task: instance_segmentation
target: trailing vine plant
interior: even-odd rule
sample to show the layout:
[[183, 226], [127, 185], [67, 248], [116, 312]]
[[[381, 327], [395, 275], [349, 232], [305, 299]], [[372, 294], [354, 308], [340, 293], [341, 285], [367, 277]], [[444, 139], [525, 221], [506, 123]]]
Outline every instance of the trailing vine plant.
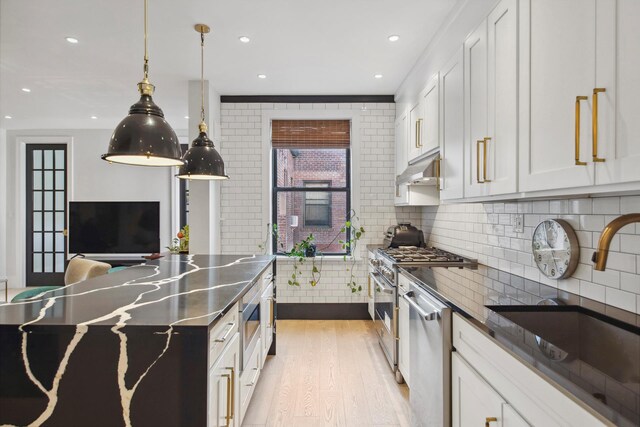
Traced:
[[[352, 293], [354, 293], [362, 291], [362, 285], [358, 285], [355, 280], [354, 272], [354, 268], [356, 264], [355, 252], [359, 241], [365, 234], [365, 229], [360, 225], [358, 216], [356, 215], [354, 210], [351, 210], [345, 225], [341, 228], [340, 233], [348, 233], [350, 239], [340, 240], [339, 242], [345, 252], [349, 252], [351, 255], [350, 263], [347, 269], [350, 275], [347, 285], [351, 290]], [[347, 263], [347, 257], [345, 253], [343, 260]]]
[[[283, 253], [294, 260], [292, 276], [288, 279], [288, 285], [300, 287], [302, 278], [302, 266], [307, 259], [311, 258], [311, 276], [309, 283], [313, 288], [321, 281], [324, 254], [318, 250], [314, 242], [316, 237], [310, 233], [306, 238], [293, 245], [292, 250]], [[349, 272], [349, 279], [347, 285], [353, 293], [362, 291], [362, 285], [358, 285], [355, 280], [354, 270], [356, 263], [356, 259], [354, 255], [359, 241], [365, 234], [365, 229], [359, 224], [359, 219], [354, 210], [351, 210], [344, 224], [334, 238], [323, 247], [328, 247], [332, 244], [343, 234], [347, 234], [348, 238], [338, 241], [344, 251], [350, 253], [350, 258], [348, 261], [346, 253], [343, 257], [343, 260], [350, 263], [345, 270]], [[267, 224], [267, 229], [265, 240], [258, 246], [263, 254], [268, 254], [268, 249], [269, 239], [273, 237], [282, 251], [285, 243], [279, 242], [279, 234], [277, 224]]]

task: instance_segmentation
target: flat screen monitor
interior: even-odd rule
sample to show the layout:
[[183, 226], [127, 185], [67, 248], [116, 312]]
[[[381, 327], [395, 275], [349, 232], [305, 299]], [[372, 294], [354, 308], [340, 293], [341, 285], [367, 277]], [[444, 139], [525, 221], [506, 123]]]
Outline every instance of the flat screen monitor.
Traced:
[[160, 209], [159, 202], [125, 202], [69, 202], [69, 252], [87, 254], [144, 254], [160, 252]]

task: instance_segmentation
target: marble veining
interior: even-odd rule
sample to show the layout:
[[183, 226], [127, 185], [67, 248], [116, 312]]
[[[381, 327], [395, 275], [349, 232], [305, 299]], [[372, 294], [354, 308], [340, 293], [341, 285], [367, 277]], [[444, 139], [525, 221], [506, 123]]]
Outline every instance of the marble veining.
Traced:
[[[18, 326], [21, 336], [21, 356], [26, 374], [31, 382], [46, 396], [47, 406], [28, 426], [40, 426], [52, 416], [58, 402], [59, 386], [76, 348], [89, 331], [91, 326], [108, 323], [112, 325], [110, 331], [118, 337], [119, 343], [117, 366], [117, 381], [122, 409], [122, 418], [125, 426], [131, 426], [131, 403], [137, 389], [147, 375], [168, 350], [173, 336], [185, 331], [176, 331], [178, 325], [206, 326], [222, 314], [225, 308], [234, 303], [267, 265], [271, 264], [272, 258], [267, 256], [199, 256], [189, 255], [158, 260], [155, 264], [135, 266], [125, 270], [126, 274], [115, 274], [68, 286], [49, 292], [44, 296], [17, 303], [0, 305], [0, 324], [11, 321], [11, 313], [5, 314], [20, 307], [31, 306], [40, 307], [36, 316]], [[56, 369], [51, 387], [47, 388], [37, 377], [31, 365], [29, 355], [29, 344], [30, 327], [41, 322], [60, 322], [48, 315], [56, 310], [56, 306], [74, 299], [102, 295], [103, 305], [107, 307], [104, 314], [97, 310], [94, 317], [87, 318], [75, 324], [75, 331]], [[157, 333], [166, 335], [165, 346], [134, 381], [127, 377], [129, 368], [128, 337], [124, 328], [139, 316], [138, 323], [158, 325], [156, 318], [146, 319], [154, 306], [161, 309], [168, 300], [183, 308], [167, 318], [166, 331]], [[114, 291], [119, 292], [125, 289], [135, 289], [129, 296], [129, 303], [109, 307], [109, 298]], [[199, 295], [210, 300], [206, 307], [196, 303], [197, 310], [189, 310], [190, 298]], [[220, 269], [223, 273], [210, 276], [201, 273]], [[118, 283], [120, 279], [133, 275], [137, 277]], [[211, 298], [213, 292], [219, 298]], [[226, 289], [234, 292], [220, 292]], [[2, 424], [8, 427], [14, 424]], [[197, 276], [195, 280], [187, 280]]]

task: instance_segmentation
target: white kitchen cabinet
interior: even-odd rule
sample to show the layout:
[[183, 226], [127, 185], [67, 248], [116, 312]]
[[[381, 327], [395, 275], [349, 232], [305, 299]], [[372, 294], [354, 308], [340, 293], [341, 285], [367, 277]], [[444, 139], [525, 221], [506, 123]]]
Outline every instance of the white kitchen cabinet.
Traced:
[[[596, 83], [596, 0], [521, 0], [520, 33], [520, 155], [519, 163], [520, 191], [531, 191], [594, 185], [594, 167], [591, 154], [592, 131], [591, 124], [591, 103], [590, 96]], [[576, 165], [576, 157], [585, 164]], [[576, 100], [576, 96], [584, 96], [585, 99]]]
[[432, 152], [440, 146], [439, 135], [439, 76], [435, 75], [428, 83], [421, 95], [422, 110], [423, 114], [420, 129], [420, 154], [424, 154]]
[[[585, 94], [590, 95], [590, 101], [593, 105], [594, 96], [598, 96], [598, 117], [584, 118], [590, 123], [595, 120], [598, 127], [597, 138], [597, 155], [604, 162], [595, 162], [595, 181], [596, 185], [623, 183], [633, 181], [640, 181], [640, 145], [638, 141], [640, 137], [640, 80], [637, 75], [640, 68], [640, 44], [638, 43], [637, 26], [640, 19], [640, 2], [636, 0], [597, 0], [596, 5], [596, 52], [595, 87], [607, 90], [594, 95], [592, 88], [587, 85]], [[593, 154], [591, 150], [587, 150], [584, 161], [592, 160]]]
[[489, 426], [516, 426], [529, 425], [551, 427], [611, 426], [612, 424], [586, 405], [544, 378], [500, 346], [487, 334], [483, 332], [459, 314], [453, 313], [453, 345], [456, 350], [452, 355], [452, 414], [453, 426], [483, 425], [487, 417], [497, 417], [498, 422]]
[[261, 338], [259, 338], [256, 346], [252, 353], [248, 357], [248, 361], [245, 362], [246, 366], [239, 378], [239, 393], [240, 425], [241, 425], [249, 405], [250, 401], [255, 389], [262, 370], [261, 368], [262, 364]]
[[471, 367], [467, 364], [459, 354], [454, 352], [452, 356], [451, 372], [452, 382], [452, 427], [478, 426], [482, 425], [508, 427], [523, 427], [530, 426], [500, 394], [494, 389]]
[[447, 63], [440, 71], [440, 145], [441, 167], [440, 200], [462, 199], [464, 195], [464, 86], [463, 52], [461, 48]]
[[274, 296], [274, 287], [272, 282], [269, 282], [262, 294], [260, 304], [260, 324], [261, 332], [262, 354], [261, 362], [260, 366], [263, 367], [270, 348], [273, 341], [274, 303], [275, 305]]
[[398, 295], [399, 299], [398, 328], [399, 347], [398, 364], [400, 372], [401, 372], [408, 387], [411, 388], [410, 345], [410, 328], [409, 324], [410, 308], [409, 304], [402, 296], [410, 290], [410, 282], [408, 278], [402, 274], [398, 276]]
[[239, 359], [240, 350], [239, 343], [239, 333], [235, 332], [233, 336], [225, 342], [228, 342], [222, 353], [209, 371], [209, 378], [208, 385], [209, 389], [208, 404], [208, 427], [231, 426], [240, 426], [241, 422], [238, 415], [239, 392], [238, 387]]
[[517, 114], [518, 88], [517, 84], [518, 58], [517, 34], [518, 28], [517, 0], [503, 0], [494, 9], [488, 17], [467, 39], [464, 44], [466, 125], [467, 133], [465, 155], [467, 176], [465, 178], [465, 197], [477, 197], [513, 193], [517, 191], [517, 165], [518, 139]]
[[422, 141], [421, 130], [423, 129], [424, 111], [424, 105], [421, 98], [419, 98], [415, 105], [413, 105], [409, 112], [409, 128], [408, 133], [409, 137], [407, 142], [408, 146], [408, 161], [410, 162], [422, 154]]
[[439, 147], [439, 79], [437, 75], [430, 79], [426, 86], [421, 92], [415, 105], [410, 109], [409, 116], [409, 139], [407, 143], [408, 161], [410, 162], [424, 154], [430, 153]]
[[[372, 320], [375, 320], [375, 314], [374, 289], [374, 285], [372, 282], [371, 274], [374, 272], [374, 268], [368, 263], [367, 287], [367, 298], [368, 312]], [[371, 254], [369, 256], [369, 260], [374, 259], [372, 258], [376, 257]]]
[[[401, 174], [408, 167], [408, 126], [409, 116], [407, 111], [405, 110], [398, 115], [395, 124], [395, 144], [396, 166], [396, 176]], [[409, 202], [408, 186], [404, 185], [402, 186], [395, 184], [396, 191], [394, 200], [394, 204], [398, 206], [403, 205], [407, 205]]]
[[465, 129], [466, 133], [465, 146], [465, 182], [464, 191], [465, 197], [476, 197], [488, 195], [488, 188], [482, 178], [483, 170], [480, 164], [480, 142], [487, 134], [487, 110], [488, 106], [487, 89], [487, 23], [485, 19], [482, 24], [471, 33], [464, 42], [464, 69], [465, 89]]

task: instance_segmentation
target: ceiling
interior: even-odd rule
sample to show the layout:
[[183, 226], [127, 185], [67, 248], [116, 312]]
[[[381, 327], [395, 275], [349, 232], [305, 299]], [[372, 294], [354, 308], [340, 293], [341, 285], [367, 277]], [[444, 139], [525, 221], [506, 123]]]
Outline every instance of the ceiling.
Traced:
[[[212, 27], [205, 44], [205, 77], [221, 95], [336, 95], [393, 94], [444, 21], [458, 0], [181, 0], [149, 0], [149, 19], [150, 81], [156, 85], [155, 101], [164, 110], [168, 120], [177, 130], [187, 128], [187, 82], [200, 76], [199, 35], [192, 29], [195, 23], [204, 23]], [[129, 106], [138, 99], [136, 84], [141, 78], [143, 49], [143, 0], [1, 0], [0, 5], [0, 128], [17, 129], [113, 128], [125, 116]], [[70, 35], [80, 42], [72, 45], [64, 40]], [[397, 33], [401, 39], [392, 43], [386, 38]], [[251, 37], [250, 43], [240, 43], [238, 36]], [[267, 79], [258, 79], [257, 74], [265, 74]], [[30, 94], [20, 90], [25, 87], [31, 89]], [[375, 80], [377, 72], [384, 77]]]

